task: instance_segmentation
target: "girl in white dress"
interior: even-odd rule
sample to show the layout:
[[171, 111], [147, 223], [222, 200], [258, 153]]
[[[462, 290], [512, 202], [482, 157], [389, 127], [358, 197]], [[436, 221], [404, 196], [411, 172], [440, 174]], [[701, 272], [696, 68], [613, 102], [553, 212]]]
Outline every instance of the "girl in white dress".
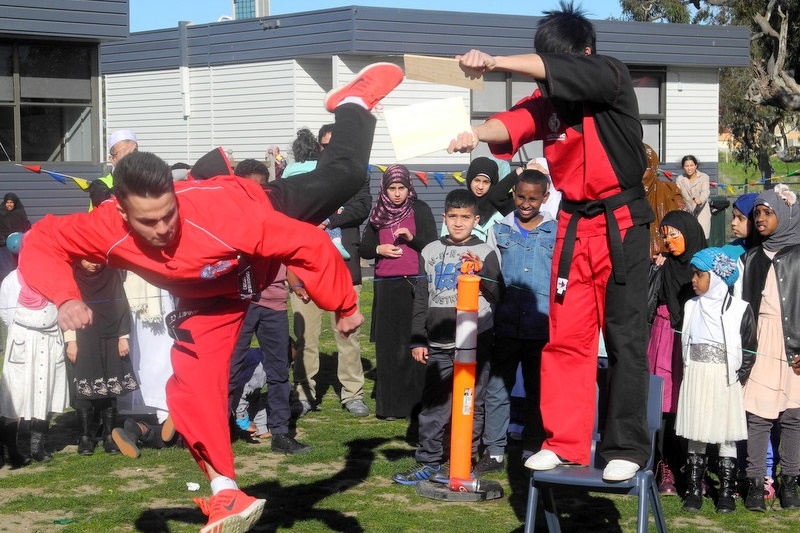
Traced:
[[0, 316], [8, 327], [3, 373], [0, 379], [0, 416], [12, 422], [3, 425], [15, 425], [21, 418], [30, 422], [31, 438], [30, 447], [31, 459], [38, 462], [49, 462], [53, 458], [44, 446], [49, 426], [51, 413], [63, 413], [68, 405], [68, 384], [66, 375], [64, 342], [62, 333], [57, 324], [57, 310], [54, 305], [33, 292], [26, 286], [18, 271], [14, 270], [3, 281], [0, 290]]
[[676, 433], [688, 439], [687, 474], [687, 489], [683, 507], [684, 511], [698, 511], [703, 504], [702, 482], [707, 462], [706, 449], [709, 444], [719, 444], [719, 469], [720, 486], [717, 513], [727, 513], [735, 511], [736, 473], [736, 441], [747, 439], [747, 427], [743, 402], [742, 384], [747, 378], [754, 361], [756, 345], [756, 332], [754, 316], [749, 304], [730, 294], [729, 289], [739, 276], [735, 262], [720, 248], [707, 248], [695, 253], [690, 262], [693, 271], [692, 286], [697, 295], [686, 303], [684, 309], [682, 344], [684, 375], [679, 394], [676, 419]]

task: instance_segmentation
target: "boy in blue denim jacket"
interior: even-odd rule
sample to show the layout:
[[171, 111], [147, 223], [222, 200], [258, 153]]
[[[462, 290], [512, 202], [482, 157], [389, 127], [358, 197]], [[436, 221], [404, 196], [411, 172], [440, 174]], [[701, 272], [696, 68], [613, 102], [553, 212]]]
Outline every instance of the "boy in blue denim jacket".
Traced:
[[513, 189], [515, 210], [493, 226], [487, 241], [497, 252], [500, 258], [505, 292], [495, 311], [495, 345], [492, 353], [490, 375], [485, 397], [485, 426], [483, 440], [485, 451], [474, 470], [476, 476], [503, 468], [508, 426], [510, 417], [510, 393], [515, 383], [517, 366], [521, 363], [526, 394], [523, 439], [526, 450], [532, 450], [535, 438], [544, 438], [539, 403], [540, 366], [542, 350], [548, 339], [548, 324], [551, 265], [554, 251], [557, 223], [548, 212], [539, 210], [548, 197], [548, 177], [537, 170], [528, 169], [521, 173]]

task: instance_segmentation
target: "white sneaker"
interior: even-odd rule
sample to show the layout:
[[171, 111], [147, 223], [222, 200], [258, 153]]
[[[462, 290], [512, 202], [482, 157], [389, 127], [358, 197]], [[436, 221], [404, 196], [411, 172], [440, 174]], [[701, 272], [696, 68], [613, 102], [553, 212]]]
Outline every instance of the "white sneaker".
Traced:
[[640, 469], [639, 465], [630, 461], [619, 459], [615, 459], [610, 461], [609, 462], [603, 472], [603, 479], [606, 481], [625, 481], [634, 477]]
[[558, 456], [558, 455], [551, 451], [546, 449], [543, 449], [532, 455], [525, 461], [524, 466], [532, 470], [550, 470], [564, 463]]

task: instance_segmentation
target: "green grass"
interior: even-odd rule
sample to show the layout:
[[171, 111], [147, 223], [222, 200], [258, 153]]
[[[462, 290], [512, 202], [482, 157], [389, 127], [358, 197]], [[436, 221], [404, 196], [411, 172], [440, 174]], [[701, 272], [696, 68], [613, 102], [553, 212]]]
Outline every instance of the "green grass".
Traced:
[[[351, 417], [341, 408], [333, 390], [335, 379], [335, 347], [329, 330], [325, 329], [322, 347], [320, 386], [324, 393], [321, 409], [297, 421], [298, 439], [314, 445], [314, 450], [306, 456], [285, 456], [272, 453], [267, 444], [234, 443], [240, 485], [251, 494], [268, 499], [265, 513], [254, 532], [438, 532], [475, 531], [491, 533], [521, 532], [527, 494], [527, 473], [520, 465], [518, 448], [510, 449], [508, 473], [488, 476], [504, 485], [505, 497], [482, 503], [445, 503], [420, 497], [410, 488], [391, 483], [390, 474], [413, 466], [413, 447], [406, 441], [406, 422]], [[100, 449], [90, 458], [77, 456], [74, 413], [67, 413], [55, 419], [50, 438], [56, 458], [50, 463], [11, 471], [6, 467], [0, 471], [0, 532], [196, 532], [206, 521], [190, 498], [209, 495], [209, 486], [185, 449], [144, 450], [141, 458], [133, 461], [122, 456], [106, 456]], [[564, 532], [632, 532], [636, 530], [636, 498], [566, 491], [560, 496]], [[700, 514], [682, 514], [678, 498], [663, 499], [670, 532], [795, 531], [800, 512], [773, 510], [765, 514], [750, 513], [740, 508], [733, 515], [717, 516], [709, 499]], [[369, 395], [374, 384], [374, 351], [364, 326], [361, 335], [367, 380], [367, 403], [375, 409]], [[362, 294], [363, 312], [369, 319], [372, 290], [368, 282]], [[186, 482], [200, 482], [200, 492], [187, 492]]]
[[[725, 157], [723, 153], [720, 153], [718, 170], [720, 183], [736, 185], [748, 183], [754, 183], [759, 182], [761, 178], [761, 174], [757, 167], [746, 167], [734, 162], [725, 162]], [[785, 163], [776, 158], [771, 159], [772, 168], [774, 169], [773, 182], [783, 182], [795, 184], [800, 183], [800, 175], [785, 177], [791, 172], [800, 169], [800, 162]], [[764, 189], [760, 186], [744, 188], [736, 188], [736, 194], [737, 196], [746, 192], [760, 192]], [[797, 185], [791, 185], [792, 189], [796, 190], [800, 189]]]

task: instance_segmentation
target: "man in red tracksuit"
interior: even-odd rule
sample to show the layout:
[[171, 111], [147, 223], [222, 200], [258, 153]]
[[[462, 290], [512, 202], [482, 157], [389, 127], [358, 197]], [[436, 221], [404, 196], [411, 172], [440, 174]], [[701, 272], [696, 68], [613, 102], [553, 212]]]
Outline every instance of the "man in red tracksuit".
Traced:
[[269, 184], [266, 191], [258, 183], [233, 176], [220, 176], [204, 181], [173, 184], [169, 166], [153, 154], [136, 152], [123, 159], [114, 170], [115, 200], [104, 203], [90, 213], [41, 219], [25, 236], [19, 267], [30, 288], [56, 303], [62, 329], [79, 329], [91, 323], [91, 315], [72, 278], [70, 263], [82, 258], [136, 272], [151, 283], [177, 296], [176, 311], [167, 317], [167, 327], [175, 341], [171, 355], [174, 374], [167, 385], [167, 403], [176, 426], [202, 470], [210, 479], [212, 498], [196, 501], [210, 520], [200, 533], [250, 530], [260, 516], [265, 502], [241, 492], [236, 484], [228, 421], [228, 381], [231, 355], [249, 302], [274, 278], [282, 262], [301, 274], [310, 295], [322, 309], [337, 311], [337, 329], [347, 336], [362, 323], [350, 274], [330, 239], [316, 227], [363, 186], [376, 121], [369, 110], [404, 79], [402, 69], [392, 64], [375, 64], [361, 71], [351, 83], [326, 96], [326, 108], [335, 114], [334, 137], [313, 172]]
[[648, 385], [646, 303], [648, 264], [648, 222], [654, 219], [641, 184], [646, 162], [636, 98], [627, 67], [611, 57], [595, 55], [595, 30], [581, 12], [569, 5], [562, 11], [548, 13], [538, 25], [534, 43], [537, 54], [494, 57], [475, 49], [460, 57], [461, 66], [481, 72], [497, 70], [529, 75], [538, 81], [541, 88], [508, 111], [495, 116], [451, 142], [450, 151], [470, 152], [480, 140], [488, 143], [493, 155], [508, 159], [525, 143], [542, 139], [554, 186], [563, 193], [551, 282], [550, 339], [542, 354], [541, 409], [547, 437], [541, 451], [528, 458], [526, 466], [535, 470], [547, 470], [564, 463], [589, 464], [595, 408], [598, 332], [602, 328], [609, 356], [609, 401], [606, 428], [600, 451], [608, 463], [602, 476], [609, 481], [631, 479], [651, 454], [646, 422], [646, 402]]

